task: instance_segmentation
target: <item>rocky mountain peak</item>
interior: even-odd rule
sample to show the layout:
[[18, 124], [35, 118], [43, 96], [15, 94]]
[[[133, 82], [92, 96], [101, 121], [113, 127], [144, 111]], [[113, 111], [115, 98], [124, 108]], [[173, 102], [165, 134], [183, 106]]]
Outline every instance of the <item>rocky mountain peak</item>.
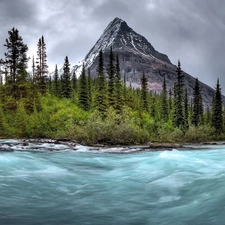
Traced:
[[170, 61], [168, 57], [164, 54], [160, 53], [154, 49], [154, 48], [147, 40], [147, 39], [142, 36], [134, 31], [133, 29], [129, 27], [125, 21], [119, 18], [116, 18], [112, 21], [111, 21], [102, 34], [99, 39], [90, 51], [85, 58], [84, 63], [85, 61], [85, 67], [88, 67], [92, 65], [92, 63], [96, 58], [100, 50], [104, 52], [109, 50], [111, 46], [115, 52], [116, 50], [123, 51], [125, 50], [136, 54], [142, 54], [149, 57], [154, 58], [165, 61], [165, 62], [170, 63]]
[[[162, 89], [162, 84], [165, 77], [168, 90], [173, 88], [177, 75], [176, 71], [177, 67], [170, 62], [168, 56], [157, 51], [146, 38], [139, 34], [129, 27], [125, 21], [119, 18], [116, 18], [110, 22], [96, 43], [86, 56], [84, 60], [72, 68], [72, 73], [74, 70], [79, 77], [82, 68], [82, 64], [84, 64], [85, 68], [89, 68], [92, 77], [96, 77], [96, 71], [98, 63], [98, 54], [101, 49], [103, 52], [104, 62], [105, 68], [107, 68], [110, 48], [111, 46], [114, 55], [119, 57], [122, 78], [126, 81], [126, 85], [135, 88], [140, 88], [140, 78], [144, 71], [148, 81], [148, 90], [159, 94]], [[205, 107], [210, 107], [212, 99], [215, 90], [202, 83], [200, 83]], [[184, 72], [185, 82], [185, 88], [187, 89], [190, 99], [192, 95], [195, 79], [190, 75]]]

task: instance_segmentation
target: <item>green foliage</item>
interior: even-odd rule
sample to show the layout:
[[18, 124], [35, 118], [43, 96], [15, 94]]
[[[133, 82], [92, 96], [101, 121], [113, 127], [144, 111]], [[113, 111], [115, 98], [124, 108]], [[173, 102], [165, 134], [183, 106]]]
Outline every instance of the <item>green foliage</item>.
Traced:
[[89, 99], [89, 95], [87, 79], [85, 72], [85, 70], [84, 65], [83, 65], [81, 74], [79, 80], [79, 87], [78, 98], [79, 104], [82, 109], [86, 111], [89, 110], [90, 106], [89, 103], [90, 103]]
[[48, 70], [47, 61], [46, 46], [43, 35], [39, 40], [37, 46], [37, 54], [36, 67], [35, 76], [35, 80], [37, 87], [41, 94], [46, 94], [47, 88], [47, 78]]
[[95, 111], [86, 122], [85, 129], [87, 133], [87, 142], [94, 143], [98, 143], [119, 144], [142, 143], [148, 141], [148, 133], [135, 123], [134, 118], [132, 118], [131, 113], [125, 108], [120, 115], [111, 107], [106, 112], [107, 117], [103, 119], [101, 115], [98, 111]]
[[178, 61], [177, 72], [177, 80], [174, 86], [174, 126], [180, 128], [184, 128], [185, 123], [184, 112], [184, 77], [183, 73], [181, 69], [180, 61]]
[[[184, 79], [179, 60], [177, 70], [177, 79], [174, 85], [173, 95], [170, 88], [168, 97], [166, 83], [164, 78], [161, 94], [149, 93], [147, 79], [144, 73], [141, 79], [141, 89], [134, 89], [131, 85], [127, 87], [126, 73], [122, 82], [118, 55], [115, 66], [112, 48], [110, 51], [107, 69], [105, 70], [102, 50], [99, 53], [96, 79], [91, 76], [89, 67], [87, 78], [83, 65], [82, 73], [78, 81], [74, 72], [71, 80], [69, 60], [66, 56], [63, 68], [63, 73], [60, 78], [56, 64], [53, 80], [49, 79], [47, 91], [46, 80], [47, 69], [46, 58], [46, 47], [43, 37], [39, 39], [37, 65], [33, 62], [32, 68], [33, 78], [31, 78], [26, 70], [28, 59], [26, 55], [28, 48], [23, 43], [17, 29], [13, 28], [9, 33], [9, 37], [6, 41], [7, 52], [5, 54], [5, 83], [0, 76], [0, 138], [69, 138], [91, 144], [97, 143], [110, 144], [131, 144], [146, 143], [150, 141], [167, 142], [196, 142], [214, 140], [225, 140], [225, 135], [223, 131], [224, 115], [221, 89], [218, 81], [211, 108], [203, 112], [202, 101], [198, 80], [196, 79], [193, 96], [193, 101], [188, 102], [187, 90], [184, 91]], [[107, 80], [104, 72], [108, 74]]]
[[63, 73], [61, 81], [62, 85], [62, 89], [61, 91], [62, 97], [66, 98], [70, 98], [71, 96], [72, 89], [71, 85], [70, 76], [70, 66], [69, 61], [67, 56], [66, 56], [63, 68]]
[[222, 133], [223, 129], [223, 108], [222, 95], [220, 86], [219, 81], [219, 79], [218, 78], [215, 94], [213, 99], [212, 108], [212, 126], [214, 127], [217, 134], [218, 135]]
[[148, 82], [144, 72], [143, 73], [141, 79], [141, 95], [142, 109], [148, 111], [148, 96], [147, 98], [148, 94]]
[[168, 106], [167, 93], [167, 89], [165, 77], [164, 78], [163, 83], [163, 87], [161, 95], [161, 118], [164, 120], [162, 121], [167, 121], [168, 119]]
[[204, 125], [198, 126], [192, 126], [194, 125], [190, 126], [186, 133], [185, 132], [184, 138], [183, 140], [187, 142], [198, 142], [209, 141], [213, 140], [213, 135], [215, 131], [212, 127]]
[[16, 83], [18, 79], [18, 74], [24, 73], [27, 67], [28, 59], [28, 58], [26, 54], [28, 50], [28, 49], [27, 45], [23, 43], [23, 40], [19, 33], [18, 29], [14, 28], [11, 29], [13, 30], [8, 31], [9, 36], [10, 37], [6, 39], [6, 44], [3, 45], [7, 48], [7, 52], [3, 55], [5, 55], [5, 64], [7, 73], [7, 77], [6, 82]]
[[116, 62], [116, 66], [115, 83], [115, 101], [114, 106], [115, 110], [119, 113], [121, 112], [123, 105], [123, 101], [122, 90], [123, 86], [122, 88], [121, 76], [119, 60], [118, 56], [117, 55]]
[[115, 103], [115, 73], [114, 58], [113, 54], [112, 47], [110, 48], [109, 57], [109, 61], [107, 69], [108, 79], [108, 101], [110, 106], [113, 106]]
[[203, 120], [203, 111], [202, 98], [201, 94], [200, 89], [198, 78], [196, 78], [195, 83], [194, 89], [193, 92], [193, 106], [192, 123], [193, 125], [198, 126]]
[[0, 137], [4, 136], [5, 134], [5, 117], [3, 111], [2, 106], [0, 106]]
[[107, 94], [106, 96], [107, 91], [106, 84], [106, 80], [104, 72], [103, 54], [101, 50], [100, 50], [98, 58], [99, 58], [98, 66], [97, 71], [96, 85], [95, 102], [94, 104], [96, 109], [103, 115], [104, 115], [107, 109]]
[[53, 94], [58, 97], [62, 96], [60, 94], [61, 91], [60, 88], [60, 83], [59, 79], [58, 68], [56, 64], [53, 78]]

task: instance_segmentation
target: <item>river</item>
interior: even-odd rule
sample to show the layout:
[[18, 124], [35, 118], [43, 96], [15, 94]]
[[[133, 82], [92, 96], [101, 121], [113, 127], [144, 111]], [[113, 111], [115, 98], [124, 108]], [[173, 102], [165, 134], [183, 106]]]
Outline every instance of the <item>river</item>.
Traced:
[[4, 140], [0, 143], [5, 149], [8, 145], [12, 151], [0, 151], [0, 224], [21, 225], [33, 225], [39, 224], [50, 225], [89, 224], [104, 225], [108, 224], [123, 225], [127, 224], [140, 225], [144, 224], [163, 225], [180, 225], [184, 224], [201, 225], [225, 224], [225, 146], [213, 146], [209, 149], [202, 147], [198, 150], [188, 150], [183, 151], [175, 149], [171, 151], [158, 151], [154, 152], [148, 151], [136, 152], [131, 148], [121, 153], [121, 149], [103, 149], [97, 150], [79, 145], [73, 150], [62, 144], [55, 144], [43, 143], [39, 144], [29, 143], [24, 145], [15, 140]]

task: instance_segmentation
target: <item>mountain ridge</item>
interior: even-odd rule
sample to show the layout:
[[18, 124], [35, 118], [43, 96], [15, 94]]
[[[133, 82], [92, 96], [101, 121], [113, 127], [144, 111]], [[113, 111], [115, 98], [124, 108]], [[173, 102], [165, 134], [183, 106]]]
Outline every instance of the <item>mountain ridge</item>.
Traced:
[[[95, 44], [81, 62], [73, 67], [71, 71], [75, 71], [79, 76], [83, 63], [85, 67], [90, 69], [92, 78], [96, 76], [96, 71], [98, 63], [98, 54], [101, 49], [103, 53], [105, 69], [107, 67], [110, 48], [112, 47], [114, 56], [118, 55], [120, 63], [122, 77], [125, 77], [127, 86], [131, 86], [135, 88], [140, 88], [140, 77], [144, 71], [148, 79], [148, 89], [157, 93], [160, 93], [162, 89], [162, 83], [165, 76], [168, 89], [173, 87], [176, 80], [177, 73], [176, 72], [177, 67], [170, 62], [169, 57], [165, 54], [158, 52], [145, 37], [137, 33], [131, 28], [127, 24], [124, 20], [116, 17], [113, 21], [111, 21]], [[204, 106], [206, 108], [211, 106], [213, 95], [215, 90], [204, 83], [200, 82]], [[193, 89], [195, 82], [195, 78], [183, 71], [185, 78], [184, 82], [188, 92], [189, 98], [190, 100], [193, 93]]]

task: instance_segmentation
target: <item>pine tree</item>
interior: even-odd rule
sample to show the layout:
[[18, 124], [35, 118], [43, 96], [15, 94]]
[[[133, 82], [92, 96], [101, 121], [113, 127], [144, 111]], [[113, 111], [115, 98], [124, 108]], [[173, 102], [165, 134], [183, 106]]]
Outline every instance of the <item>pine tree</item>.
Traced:
[[82, 70], [79, 80], [79, 89], [78, 98], [79, 104], [82, 109], [86, 111], [89, 110], [89, 105], [88, 90], [87, 77], [86, 77], [84, 65], [82, 66]]
[[126, 81], [126, 75], [124, 72], [123, 81], [123, 98], [126, 103], [127, 100], [127, 94]]
[[37, 51], [36, 70], [36, 80], [39, 91], [43, 94], [45, 94], [47, 89], [47, 76], [48, 72], [47, 59], [46, 49], [46, 45], [44, 41], [44, 37], [42, 36], [39, 40], [37, 46], [38, 50]]
[[0, 104], [0, 137], [4, 136], [5, 134], [5, 118], [2, 106]]
[[63, 73], [61, 81], [62, 83], [62, 97], [66, 98], [70, 98], [71, 97], [72, 87], [71, 89], [70, 73], [70, 66], [69, 61], [67, 56], [66, 55], [64, 64], [63, 69]]
[[23, 40], [19, 33], [18, 29], [12, 28], [12, 30], [8, 31], [9, 36], [10, 37], [6, 39], [6, 44], [3, 45], [7, 48], [7, 52], [3, 55], [5, 55], [5, 63], [4, 63], [6, 71], [7, 71], [6, 76], [10, 76], [6, 78], [6, 82], [11, 82], [9, 83], [15, 84], [18, 80], [18, 76], [21, 74], [25, 74], [26, 73], [27, 65], [29, 58], [27, 57], [27, 53], [28, 49], [27, 45], [23, 43]]
[[198, 78], [195, 79], [195, 84], [193, 92], [193, 107], [192, 120], [192, 124], [196, 126], [200, 125], [202, 123], [203, 117], [203, 110], [202, 99], [199, 83]]
[[148, 97], [147, 99], [148, 93], [148, 82], [144, 72], [143, 73], [141, 79], [141, 95], [142, 109], [146, 111], [148, 111]]
[[100, 50], [98, 58], [97, 76], [96, 85], [95, 105], [96, 109], [103, 115], [105, 114], [107, 107], [107, 99], [106, 90], [107, 92], [106, 85], [106, 80], [104, 72], [104, 66], [103, 55], [102, 50]]
[[34, 83], [35, 73], [36, 68], [35, 63], [34, 57], [33, 55], [32, 62], [32, 80]]
[[92, 80], [91, 75], [90, 68], [88, 68], [88, 72], [87, 83], [88, 94], [89, 106], [91, 109], [92, 101]]
[[174, 126], [179, 128], [183, 128], [184, 126], [185, 121], [184, 114], [184, 76], [181, 69], [180, 61], [178, 61], [177, 72], [177, 80], [174, 86], [174, 121]]
[[223, 108], [222, 95], [220, 86], [219, 82], [219, 78], [217, 81], [216, 90], [213, 98], [212, 109], [212, 125], [215, 129], [216, 133], [219, 134], [223, 131]]
[[60, 92], [59, 81], [59, 77], [57, 65], [56, 63], [55, 68], [53, 80], [53, 92], [55, 96], [60, 97]]
[[163, 83], [161, 97], [161, 105], [162, 107], [161, 116], [164, 121], [167, 121], [168, 119], [168, 105], [167, 94], [167, 90], [165, 77], [164, 76]]
[[72, 89], [75, 93], [77, 90], [77, 77], [74, 69], [74, 72], [73, 72], [71, 81], [72, 85]]
[[117, 55], [116, 60], [116, 65], [115, 82], [115, 103], [114, 107], [118, 113], [120, 113], [122, 108], [123, 103], [122, 94], [122, 88], [121, 77], [120, 68], [119, 59]]
[[108, 80], [108, 101], [110, 106], [113, 106], [115, 102], [114, 96], [115, 97], [114, 93], [115, 89], [114, 85], [115, 79], [115, 75], [114, 58], [112, 48], [111, 46], [109, 56], [109, 63], [107, 68]]
[[156, 116], [156, 94], [152, 94], [151, 96], [150, 107], [150, 113], [151, 117], [155, 118]]
[[188, 98], [188, 94], [187, 89], [185, 89], [184, 104], [184, 128], [187, 129], [188, 129], [189, 125], [188, 121], [189, 115], [189, 107]]
[[206, 125], [211, 125], [212, 118], [211, 109], [210, 111], [209, 107], [207, 107], [205, 115], [205, 120], [204, 121]]

